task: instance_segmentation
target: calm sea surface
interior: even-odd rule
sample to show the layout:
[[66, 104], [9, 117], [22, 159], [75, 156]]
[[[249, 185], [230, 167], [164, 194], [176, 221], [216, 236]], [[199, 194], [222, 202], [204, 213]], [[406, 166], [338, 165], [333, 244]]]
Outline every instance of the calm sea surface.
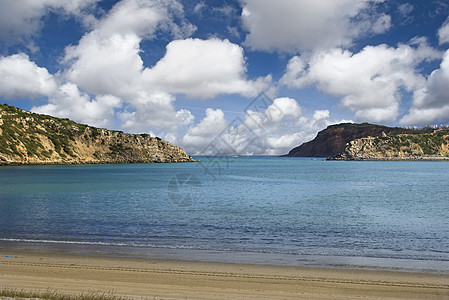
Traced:
[[316, 159], [266, 157], [199, 157], [201, 163], [0, 167], [0, 247], [20, 246], [24, 247], [128, 252], [152, 255], [156, 257], [299, 265], [340, 265], [428, 270], [449, 272], [449, 162], [339, 162]]

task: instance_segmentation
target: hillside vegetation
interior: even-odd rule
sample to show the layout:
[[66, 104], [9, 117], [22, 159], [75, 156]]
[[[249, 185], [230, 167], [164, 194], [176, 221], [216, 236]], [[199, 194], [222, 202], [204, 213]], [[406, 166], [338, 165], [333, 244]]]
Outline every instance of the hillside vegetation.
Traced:
[[376, 137], [385, 134], [389, 135], [408, 134], [413, 134], [424, 133], [420, 130], [409, 129], [397, 127], [390, 127], [366, 123], [359, 124], [351, 123], [342, 123], [340, 124], [332, 125], [319, 132], [314, 140], [305, 143], [291, 150], [286, 156], [297, 157], [329, 157], [337, 155], [344, 151], [348, 143], [356, 139], [363, 138], [371, 136]]
[[360, 124], [348, 123], [343, 123], [329, 126], [325, 129], [319, 132], [314, 140], [305, 143], [291, 150], [286, 156], [307, 157], [327, 157], [334, 160], [420, 160], [424, 159], [431, 160], [443, 160], [448, 159], [449, 131], [448, 127], [427, 127], [420, 129], [415, 129], [395, 127], [390, 127], [365, 123]]
[[32, 113], [12, 106], [0, 104], [0, 165], [21, 164], [73, 164], [96, 163], [135, 163], [170, 162], [189, 162], [195, 160], [188, 156], [182, 148], [173, 145], [156, 137], [152, 137], [147, 134], [131, 134], [99, 128], [77, 123], [68, 119], [64, 119]]
[[357, 160], [420, 160], [424, 159], [429, 160], [440, 160], [449, 159], [449, 129], [438, 129], [432, 133], [410, 134], [404, 134], [392, 136], [368, 137], [354, 140], [348, 143], [343, 153], [337, 155], [332, 159]]

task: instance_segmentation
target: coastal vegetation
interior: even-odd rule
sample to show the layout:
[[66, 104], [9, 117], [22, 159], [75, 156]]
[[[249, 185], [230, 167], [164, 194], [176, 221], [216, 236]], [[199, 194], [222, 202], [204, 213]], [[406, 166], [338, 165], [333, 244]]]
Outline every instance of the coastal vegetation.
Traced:
[[309, 156], [316, 157], [326, 157], [337, 160], [418, 160], [427, 159], [444, 160], [449, 158], [449, 128], [446, 126], [430, 126], [422, 128], [412, 128], [390, 127], [366, 123], [359, 124], [351, 123], [345, 123], [328, 126], [325, 130], [318, 133], [317, 137], [313, 140], [293, 149], [285, 156], [292, 156], [305, 157]]
[[403, 134], [390, 136], [368, 137], [354, 140], [348, 143], [344, 151], [335, 156], [331, 159], [360, 160], [420, 160], [424, 159], [433, 160], [442, 160], [449, 159], [449, 129], [435, 129], [433, 133], [411, 134]]
[[59, 292], [48, 289], [43, 291], [30, 291], [20, 290], [14, 289], [4, 288], [0, 290], [0, 297], [4, 298], [25, 299], [34, 299], [57, 300], [120, 300], [131, 299], [126, 297], [116, 296], [113, 292], [105, 293], [100, 293], [90, 292], [72, 295], [68, 294], [64, 294]]
[[6, 104], [0, 106], [0, 165], [21, 164], [66, 164], [89, 163], [115, 163], [180, 162], [194, 161], [184, 150], [157, 137], [152, 137], [148, 134], [128, 134], [118, 131], [103, 129], [77, 123], [71, 120], [33, 113]]

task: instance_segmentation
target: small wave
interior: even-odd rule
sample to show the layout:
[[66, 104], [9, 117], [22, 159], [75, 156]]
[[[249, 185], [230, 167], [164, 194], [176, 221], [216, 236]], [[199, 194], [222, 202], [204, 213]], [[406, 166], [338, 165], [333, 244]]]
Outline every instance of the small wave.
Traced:
[[130, 243], [119, 242], [83, 241], [52, 240], [28, 239], [6, 238], [0, 238], [0, 241], [11, 242], [15, 242], [43, 244], [63, 244], [80, 245], [103, 246], [131, 247], [138, 247], [140, 248], [145, 247], [149, 248], [176, 249], [200, 250], [231, 251], [235, 251], [232, 249], [225, 249], [210, 247], [200, 246], [178, 245], [167, 245], [161, 244], [161, 245], [141, 243], [128, 242]]
[[15, 242], [39, 243], [43, 243], [64, 244], [71, 244], [90, 245], [94, 245], [115, 246], [129, 246], [129, 244], [123, 243], [119, 243], [99, 242], [77, 241], [54, 240], [43, 240], [25, 239], [5, 238], [0, 238], [0, 241]]
[[[225, 252], [255, 253], [264, 254], [272, 254], [289, 255], [310, 256], [333, 257], [356, 257], [370, 259], [386, 259], [424, 261], [430, 261], [449, 262], [449, 258], [445, 255], [441, 256], [436, 256], [429, 253], [426, 255], [422, 253], [396, 254], [393, 250], [389, 253], [371, 253], [367, 252], [361, 253], [355, 253], [348, 251], [339, 251], [335, 249], [325, 251], [321, 251], [317, 249], [298, 249], [294, 250], [280, 249], [228, 247], [218, 246], [194, 245], [179, 245], [157, 244], [126, 242], [113, 242], [91, 241], [80, 241], [33, 239], [5, 238], [0, 238], [0, 241], [9, 242], [64, 245], [76, 245], [95, 246], [118, 247], [145, 248], [161, 249], [202, 251]], [[447, 254], [447, 252], [441, 251], [430, 251], [428, 252], [441, 253]]]
[[291, 183], [298, 184], [298, 180], [294, 179], [278, 178], [269, 178], [250, 176], [230, 175], [225, 175], [226, 178], [241, 181], [260, 182], [282, 183]]

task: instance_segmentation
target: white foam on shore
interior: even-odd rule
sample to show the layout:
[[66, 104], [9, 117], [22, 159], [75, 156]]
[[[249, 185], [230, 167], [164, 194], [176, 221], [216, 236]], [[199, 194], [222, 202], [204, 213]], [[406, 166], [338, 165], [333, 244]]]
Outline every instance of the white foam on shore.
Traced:
[[[252, 264], [288, 266], [294, 266], [328, 268], [351, 268], [374, 269], [414, 272], [449, 273], [449, 260], [437, 260], [404, 258], [370, 257], [339, 255], [290, 254], [282, 253], [259, 252], [227, 250], [199, 249], [183, 246], [170, 246], [132, 245], [125, 243], [77, 241], [41, 240], [29, 239], [0, 238], [0, 247], [26, 249], [65, 251], [72, 253], [82, 253], [92, 255], [108, 255], [128, 257], [143, 257], [155, 259], [168, 259], [194, 261]], [[2, 245], [1, 241], [13, 243], [9, 245]], [[52, 245], [50, 249], [46, 245]]]

